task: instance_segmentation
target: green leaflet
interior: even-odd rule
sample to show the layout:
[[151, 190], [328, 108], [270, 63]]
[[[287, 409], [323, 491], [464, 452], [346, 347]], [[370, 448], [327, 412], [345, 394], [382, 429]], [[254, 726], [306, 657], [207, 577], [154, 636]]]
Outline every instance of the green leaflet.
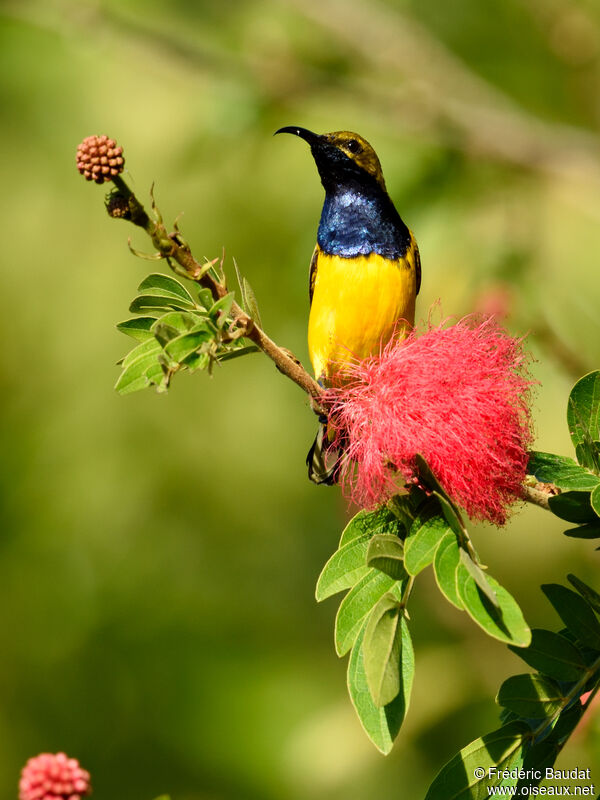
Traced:
[[151, 295], [138, 295], [131, 303], [129, 307], [129, 312], [141, 314], [150, 311], [162, 311], [167, 308], [175, 310], [185, 310], [195, 307], [177, 298], [171, 296]]
[[576, 638], [579, 643], [595, 650], [600, 650], [600, 624], [590, 605], [578, 594], [559, 584], [546, 584], [541, 587], [567, 628]]
[[568, 574], [567, 578], [579, 593], [597, 613], [600, 613], [600, 594], [573, 574]]
[[[529, 726], [521, 722], [512, 722], [495, 731], [475, 740], [465, 747], [444, 766], [430, 787], [425, 800], [482, 800], [489, 797], [488, 787], [501, 785], [512, 786], [516, 785], [516, 779], [505, 781], [498, 776], [498, 771], [521, 767], [531, 733]], [[479, 778], [477, 770], [481, 770], [483, 776]], [[497, 770], [490, 775], [490, 769]]]
[[161, 273], [154, 273], [149, 275], [142, 281], [138, 287], [138, 291], [143, 295], [169, 298], [183, 303], [184, 305], [195, 306], [194, 300], [188, 291], [179, 281], [172, 277]]
[[211, 318], [216, 321], [218, 327], [222, 328], [226, 323], [234, 301], [234, 297], [233, 293], [228, 293], [213, 304], [210, 308], [208, 312]]
[[600, 484], [600, 477], [594, 474], [578, 464], [573, 459], [544, 452], [531, 452], [527, 470], [529, 474], [533, 474], [539, 482], [552, 483], [564, 491], [570, 490], [589, 491]]
[[114, 388], [121, 394], [128, 394], [148, 386], [152, 383], [159, 383], [164, 375], [162, 368], [157, 359], [161, 349], [160, 344], [153, 338], [141, 343], [125, 357], [122, 364], [123, 370]]
[[434, 557], [434, 572], [436, 581], [441, 592], [451, 604], [462, 610], [464, 605], [458, 593], [457, 584], [457, 571], [461, 558], [461, 552], [454, 532], [448, 531], [441, 540]]
[[142, 342], [152, 337], [153, 335], [150, 329], [157, 319], [154, 317], [135, 317], [118, 324], [116, 327], [123, 333], [137, 340]]
[[182, 362], [189, 356], [197, 351], [206, 342], [212, 341], [213, 337], [212, 333], [204, 327], [200, 329], [183, 334], [168, 341], [164, 348], [164, 352], [174, 361], [178, 363]]
[[[525, 787], [530, 788], [534, 786], [538, 786], [545, 774], [545, 768], [553, 765], [560, 750], [559, 746], [554, 740], [546, 739], [531, 746], [527, 753], [522, 766], [523, 770], [530, 773], [530, 777], [520, 780], [517, 784], [518, 789]], [[520, 796], [529, 796], [524, 793]], [[535, 777], [539, 773], [539, 778]]]
[[506, 643], [525, 647], [531, 642], [531, 632], [518, 605], [512, 596], [489, 575], [487, 579], [497, 598], [498, 608], [493, 605], [479, 587], [464, 565], [460, 563], [457, 569], [457, 587], [459, 596], [467, 612], [476, 623], [489, 635]]
[[407, 572], [411, 575], [415, 576], [433, 561], [438, 546], [443, 538], [450, 529], [447, 521], [439, 512], [439, 507], [436, 500], [434, 503], [429, 503], [417, 514], [404, 545], [404, 561]]
[[523, 674], [509, 677], [501, 686], [497, 697], [497, 703], [524, 718], [539, 719], [550, 717], [557, 711], [561, 709], [565, 699], [560, 687], [557, 682], [543, 675], [535, 674]]
[[411, 645], [403, 609], [394, 594], [386, 593], [373, 608], [367, 620], [362, 648], [364, 665], [367, 682], [374, 704], [378, 707], [385, 706], [395, 699], [402, 687], [401, 672], [403, 657], [403, 647]]
[[577, 458], [581, 465], [598, 474], [600, 466], [600, 446], [598, 441], [600, 437], [600, 371], [594, 371], [582, 377], [574, 386], [569, 397], [567, 409], [567, 421], [571, 438], [576, 450]]
[[363, 642], [366, 623], [359, 631], [350, 656], [347, 675], [348, 690], [353, 704], [362, 726], [370, 740], [384, 754], [388, 754], [404, 720], [410, 695], [414, 670], [414, 661], [412, 657], [412, 646], [405, 645], [403, 640], [403, 655], [401, 673], [402, 689], [391, 703], [383, 707], [378, 707], [374, 704], [367, 681], [363, 657]]
[[388, 533], [402, 536], [405, 532], [405, 528], [396, 515], [389, 509], [385, 506], [372, 511], [359, 511], [348, 523], [342, 533], [339, 544], [340, 547], [355, 538], [365, 535], [371, 536], [377, 533]]
[[[386, 592], [390, 591], [392, 587], [396, 588], [401, 586], [391, 578], [378, 570], [370, 569], [368, 573], [355, 585], [342, 601], [337, 612], [335, 624], [335, 645], [338, 656], [343, 656], [352, 647], [365, 619], [373, 607]], [[397, 599], [401, 599], [400, 593]]]
[[319, 602], [339, 592], [350, 588], [364, 577], [370, 570], [366, 563], [366, 558], [370, 535], [363, 534], [355, 538], [351, 539], [334, 553], [326, 563], [318, 579], [316, 589], [316, 598]]
[[510, 649], [531, 667], [552, 678], [563, 681], [575, 681], [579, 679], [586, 668], [585, 661], [581, 652], [578, 648], [562, 635], [543, 629], [532, 629], [532, 639], [528, 647], [520, 648], [510, 645]]
[[376, 534], [369, 539], [366, 557], [366, 562], [368, 566], [376, 569], [386, 574], [396, 580], [401, 580], [407, 577], [407, 573], [404, 567], [404, 549], [402, 541], [395, 534]]
[[460, 553], [460, 559], [461, 563], [466, 569], [477, 585], [495, 609], [500, 611], [498, 599], [495, 592], [491, 586], [486, 574], [477, 563], [475, 563], [467, 551], [461, 548]]
[[429, 486], [432, 491], [433, 496], [437, 498], [444, 516], [449, 525], [452, 529], [459, 537], [466, 533], [466, 528], [459, 511], [457, 507], [447, 494], [439, 482], [429, 465], [421, 454], [417, 454], [415, 459], [419, 473], [423, 481]]
[[591, 505], [590, 498], [590, 492], [570, 490], [549, 498], [549, 506], [551, 511], [557, 516], [567, 521], [575, 523], [585, 523], [597, 521], [598, 517]]
[[590, 495], [590, 502], [593, 510], [596, 516], [600, 517], [600, 485], [597, 485], [592, 491]]

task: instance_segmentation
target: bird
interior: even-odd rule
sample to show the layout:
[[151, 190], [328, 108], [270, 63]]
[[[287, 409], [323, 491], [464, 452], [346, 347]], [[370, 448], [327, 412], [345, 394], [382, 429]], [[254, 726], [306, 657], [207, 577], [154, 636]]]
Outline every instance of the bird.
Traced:
[[[359, 134], [349, 131], [318, 134], [301, 127], [286, 125], [275, 132], [293, 134], [309, 144], [325, 193], [325, 197], [317, 233], [317, 242], [310, 262], [308, 343], [309, 355], [316, 379], [324, 388], [344, 379], [344, 374], [352, 362], [376, 354], [393, 337], [404, 338], [414, 325], [415, 301], [421, 284], [421, 261], [415, 237], [399, 215], [387, 191], [379, 159], [371, 145]], [[316, 483], [335, 484], [339, 456], [332, 466], [327, 465], [324, 453], [334, 434], [327, 429], [327, 418], [322, 414], [318, 434], [307, 456], [309, 478]]]

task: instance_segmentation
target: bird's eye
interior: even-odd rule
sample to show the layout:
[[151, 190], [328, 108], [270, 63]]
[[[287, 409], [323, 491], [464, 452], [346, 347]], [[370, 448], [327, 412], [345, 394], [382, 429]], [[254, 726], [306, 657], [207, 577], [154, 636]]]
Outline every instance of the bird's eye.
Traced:
[[345, 145], [346, 149], [352, 153], [357, 154], [363, 151], [362, 145], [358, 141], [354, 139], [350, 139]]

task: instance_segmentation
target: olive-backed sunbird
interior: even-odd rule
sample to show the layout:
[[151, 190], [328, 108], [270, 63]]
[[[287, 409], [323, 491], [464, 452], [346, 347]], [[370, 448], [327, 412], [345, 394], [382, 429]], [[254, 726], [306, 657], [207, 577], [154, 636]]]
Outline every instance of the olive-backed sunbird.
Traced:
[[[421, 271], [419, 252], [414, 236], [402, 220], [387, 192], [379, 160], [371, 145], [355, 132], [341, 131], [319, 135], [301, 127], [289, 126], [278, 129], [277, 133], [291, 133], [305, 140], [310, 146], [325, 192], [325, 199], [318, 229], [317, 242], [310, 265], [309, 289], [310, 307], [308, 334], [309, 353], [316, 379], [324, 386], [341, 377], [347, 363], [373, 355], [395, 335], [401, 337], [414, 325], [415, 299], [420, 287]], [[327, 469], [322, 452], [323, 439], [328, 437], [323, 419], [320, 430], [307, 458], [309, 477], [317, 483], [334, 483], [337, 464]]]

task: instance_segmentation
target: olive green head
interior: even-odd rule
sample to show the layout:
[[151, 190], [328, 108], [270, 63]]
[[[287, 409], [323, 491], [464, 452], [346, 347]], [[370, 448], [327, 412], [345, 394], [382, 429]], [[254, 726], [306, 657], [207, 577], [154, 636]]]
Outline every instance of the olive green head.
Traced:
[[276, 133], [292, 133], [308, 142], [326, 191], [332, 188], [375, 182], [386, 193], [386, 188], [379, 159], [371, 146], [362, 136], [350, 131], [338, 131], [319, 135], [301, 127], [290, 126], [279, 129]]

